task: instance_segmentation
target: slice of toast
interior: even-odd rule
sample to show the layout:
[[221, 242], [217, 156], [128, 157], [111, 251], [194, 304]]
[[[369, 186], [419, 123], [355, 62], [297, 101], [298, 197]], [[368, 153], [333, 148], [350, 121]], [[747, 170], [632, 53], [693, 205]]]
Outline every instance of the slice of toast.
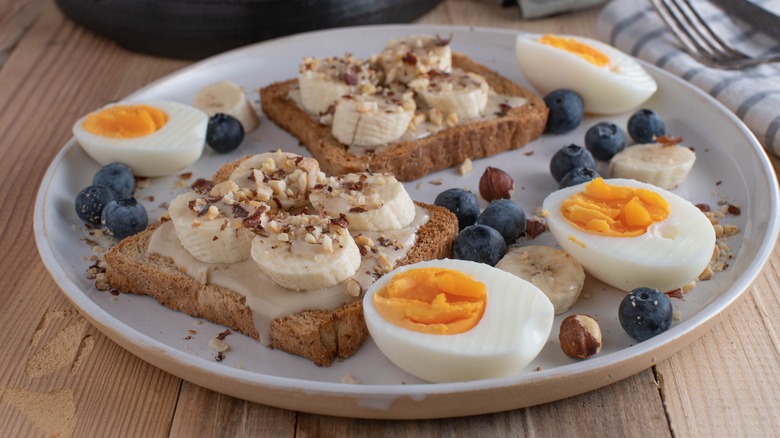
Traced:
[[274, 83], [259, 90], [262, 108], [267, 117], [297, 138], [305, 145], [324, 171], [330, 174], [338, 174], [367, 171], [393, 173], [399, 181], [415, 180], [431, 173], [460, 164], [467, 158], [474, 159], [483, 158], [505, 151], [519, 148], [543, 134], [548, 115], [548, 108], [540, 97], [462, 54], [452, 53], [452, 65], [482, 75], [497, 94], [527, 98], [525, 105], [504, 111], [494, 117], [463, 123], [416, 140], [401, 142], [367, 153], [355, 154], [331, 135], [330, 127], [321, 124], [302, 109], [288, 95], [297, 85], [297, 79]]
[[[147, 254], [147, 248], [152, 235], [159, 224], [154, 224], [144, 231], [121, 241], [104, 255], [107, 279], [112, 288], [124, 292], [151, 296], [167, 307], [225, 326], [258, 340], [259, 334], [254, 324], [252, 312], [243, 296], [229, 289], [211, 284], [203, 284], [198, 280], [180, 271], [172, 259], [155, 254]], [[308, 310], [272, 320], [270, 329], [271, 347], [307, 358], [319, 366], [330, 366], [335, 359], [347, 358], [359, 349], [369, 334], [363, 319], [362, 299], [357, 299], [332, 310]], [[433, 205], [415, 203], [427, 210], [429, 218], [418, 230], [414, 245], [395, 266], [399, 266], [420, 261], [448, 257], [452, 242], [458, 232], [457, 218], [447, 209]], [[237, 161], [226, 165], [214, 175], [215, 183], [224, 180], [229, 173], [226, 169], [235, 168]]]

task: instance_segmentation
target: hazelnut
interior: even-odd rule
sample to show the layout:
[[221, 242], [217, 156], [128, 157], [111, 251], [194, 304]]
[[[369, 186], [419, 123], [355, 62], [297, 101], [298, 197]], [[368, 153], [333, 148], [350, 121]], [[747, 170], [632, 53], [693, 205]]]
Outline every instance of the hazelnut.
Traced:
[[480, 179], [479, 184], [479, 190], [482, 198], [489, 202], [499, 199], [509, 199], [514, 191], [514, 181], [507, 173], [499, 169], [491, 167], [487, 167]]
[[592, 356], [600, 352], [602, 344], [602, 336], [600, 328], [596, 320], [587, 315], [571, 315], [564, 319], [561, 324], [559, 336], [559, 342], [564, 353], [573, 358], [584, 359]]

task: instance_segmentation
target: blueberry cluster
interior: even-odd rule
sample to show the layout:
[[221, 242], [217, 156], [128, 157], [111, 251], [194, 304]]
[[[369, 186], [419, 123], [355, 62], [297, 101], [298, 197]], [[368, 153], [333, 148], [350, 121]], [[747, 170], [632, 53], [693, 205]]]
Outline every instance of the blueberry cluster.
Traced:
[[[618, 125], [609, 121], [600, 122], [587, 129], [584, 140], [585, 148], [573, 144], [562, 147], [553, 157], [550, 162], [550, 172], [555, 180], [559, 183], [559, 189], [583, 183], [600, 176], [596, 170], [595, 160], [608, 161], [627, 147], [628, 135], [637, 143], [648, 143], [665, 134], [665, 124], [658, 114], [649, 109], [640, 109], [630, 117], [627, 124], [628, 134]], [[568, 89], [557, 91], [569, 93]], [[551, 118], [554, 112], [550, 106]]]
[[594, 159], [590, 152], [584, 148], [575, 144], [571, 144], [563, 147], [554, 154], [550, 162], [550, 172], [553, 177], [559, 184], [559, 188], [563, 188], [582, 183], [594, 179], [600, 175], [596, 172], [596, 167]]
[[103, 167], [95, 174], [91, 185], [80, 191], [75, 200], [75, 207], [78, 217], [90, 224], [96, 226], [103, 226], [110, 234], [118, 239], [122, 239], [145, 229], [148, 223], [148, 215], [144, 207], [133, 197], [135, 184], [135, 180], [131, 171], [126, 165], [119, 163], [112, 163]]
[[440, 193], [435, 199], [434, 204], [447, 208], [457, 216], [460, 232], [453, 243], [452, 252], [452, 257], [456, 259], [475, 261], [495, 266], [505, 253], [508, 246], [525, 234], [526, 222], [526, 217], [522, 208], [509, 199], [499, 199], [492, 202], [481, 212], [475, 193], [457, 188], [453, 188]]
[[658, 114], [649, 109], [639, 109], [629, 119], [627, 125], [628, 136], [624, 130], [614, 123], [607, 121], [598, 123], [590, 128], [585, 134], [585, 146], [597, 160], [608, 161], [627, 146], [627, 139], [629, 135], [635, 143], [641, 144], [653, 142], [657, 138], [666, 134], [665, 124]]
[[239, 120], [232, 116], [222, 113], [217, 113], [209, 118], [207, 127], [206, 142], [212, 149], [219, 153], [227, 153], [236, 149], [242, 143], [244, 136], [244, 130], [242, 125]]

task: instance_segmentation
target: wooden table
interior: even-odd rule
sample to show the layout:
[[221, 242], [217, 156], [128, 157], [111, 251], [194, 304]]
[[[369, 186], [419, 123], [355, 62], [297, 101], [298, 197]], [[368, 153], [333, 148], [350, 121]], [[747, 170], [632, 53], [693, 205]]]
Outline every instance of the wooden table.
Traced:
[[[0, 436], [234, 436], [398, 436], [415, 435], [438, 436], [669, 436], [751, 436], [780, 434], [780, 248], [776, 247], [768, 265], [732, 311], [710, 332], [670, 358], [634, 376], [604, 388], [558, 402], [508, 412], [464, 418], [424, 421], [372, 421], [311, 415], [250, 403], [198, 387], [145, 363], [106, 338], [75, 311], [45, 269], [37, 253], [32, 230], [33, 203], [39, 183], [50, 161], [70, 136], [70, 125], [82, 114], [125, 95], [159, 77], [189, 64], [185, 61], [156, 58], [128, 52], [64, 19], [51, 0], [13, 0], [0, 7], [0, 49], [8, 54], [0, 70], [0, 182], [4, 194], [0, 212], [0, 319], [5, 353], [0, 362]], [[462, 24], [595, 36], [594, 23], [599, 8], [536, 21], [521, 21], [516, 9], [501, 9], [495, 0], [447, 0], [418, 22]], [[16, 47], [2, 46], [23, 34]]]

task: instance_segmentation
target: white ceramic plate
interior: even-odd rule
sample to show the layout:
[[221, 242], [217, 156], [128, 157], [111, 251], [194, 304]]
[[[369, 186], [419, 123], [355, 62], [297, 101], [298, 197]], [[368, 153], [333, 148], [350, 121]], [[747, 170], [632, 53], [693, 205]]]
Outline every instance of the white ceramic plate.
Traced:
[[[772, 169], [758, 142], [737, 119], [707, 95], [656, 68], [647, 67], [659, 83], [659, 92], [643, 106], [656, 110], [665, 119], [669, 133], [684, 136], [687, 144], [696, 148], [698, 159], [690, 178], [675, 192], [694, 202], [715, 205], [720, 199], [742, 206], [742, 215], [727, 218], [742, 230], [728, 242], [736, 255], [728, 270], [703, 283], [674, 304], [680, 315], [668, 332], [638, 344], [625, 335], [617, 319], [617, 306], [623, 294], [589, 278], [584, 298], [568, 313], [588, 313], [598, 318], [604, 334], [603, 352], [587, 361], [571, 360], [560, 351], [556, 330], [563, 316], [558, 317], [548, 344], [537, 359], [514, 377], [448, 384], [428, 384], [402, 372], [385, 359], [370, 340], [352, 358], [320, 369], [304, 359], [265, 348], [249, 338], [235, 333], [225, 339], [231, 348], [219, 363], [207, 342], [224, 328], [166, 309], [151, 298], [99, 292], [85, 276], [92, 250], [82, 222], [76, 217], [73, 205], [75, 194], [88, 185], [99, 167], [71, 140], [53, 161], [42, 182], [36, 203], [34, 228], [39, 251], [48, 269], [69, 299], [99, 329], [120, 345], [152, 364], [189, 381], [226, 394], [274, 406], [322, 414], [357, 417], [410, 419], [470, 415], [512, 409], [560, 399], [613, 383], [660, 361], [707, 331], [748, 287], [767, 259], [778, 234], [778, 188]], [[127, 99], [170, 99], [190, 104], [197, 89], [211, 82], [229, 79], [244, 86], [256, 98], [255, 88], [295, 76], [301, 57], [339, 55], [348, 50], [361, 57], [379, 51], [389, 39], [411, 34], [453, 34], [453, 47], [525, 86], [514, 56], [515, 32], [460, 27], [395, 25], [343, 29], [305, 34], [254, 45], [202, 61], [147, 86]], [[565, 143], [582, 144], [585, 130], [601, 119], [589, 118], [572, 134], [544, 137], [518, 150], [474, 162], [474, 172], [462, 177], [452, 168], [407, 184], [413, 199], [431, 202], [441, 190], [452, 187], [476, 188], [485, 166], [499, 167], [513, 176], [517, 187], [513, 199], [530, 214], [557, 185], [547, 171], [550, 156]], [[227, 156], [208, 152], [190, 169], [196, 176], [208, 177], [220, 165], [241, 155], [277, 149], [306, 154], [299, 142], [264, 118], [261, 127], [249, 136], [238, 150]], [[153, 180], [136, 194], [155, 220], [163, 211], [160, 204], [181, 191], [178, 175]], [[625, 127], [628, 114], [610, 118]], [[347, 374], [361, 383], [341, 383]], [[551, 244], [547, 234], [536, 239]]]

